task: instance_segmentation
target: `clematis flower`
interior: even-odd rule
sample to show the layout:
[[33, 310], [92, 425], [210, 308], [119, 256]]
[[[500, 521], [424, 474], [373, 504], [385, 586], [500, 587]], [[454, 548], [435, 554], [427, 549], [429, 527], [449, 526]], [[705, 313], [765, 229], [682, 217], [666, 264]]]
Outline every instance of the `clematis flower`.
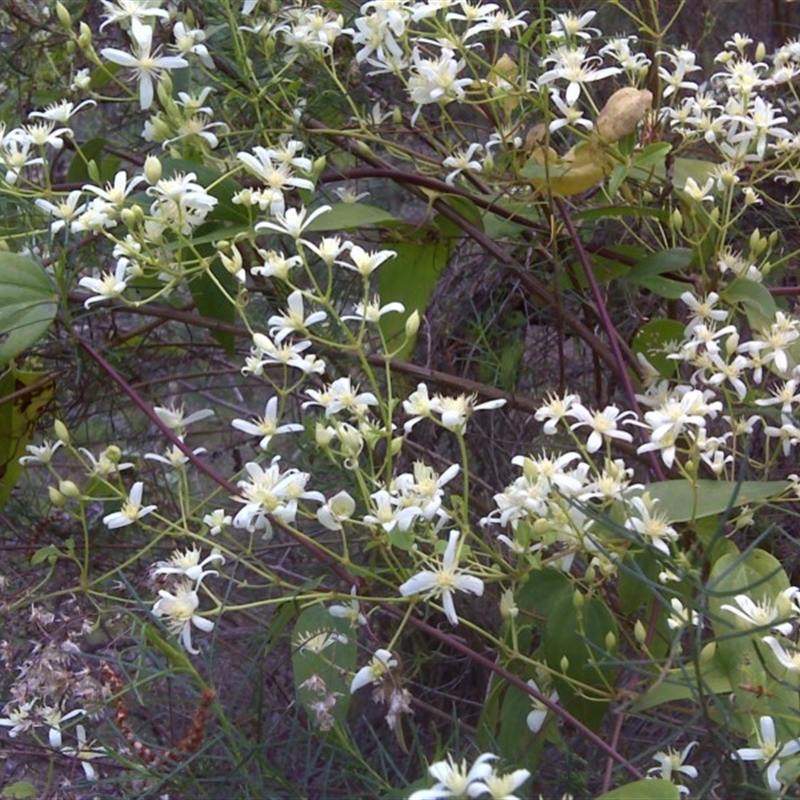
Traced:
[[[697, 744], [695, 740], [679, 752], [671, 748], [665, 751], [657, 751], [652, 758], [658, 762], [658, 766], [648, 769], [648, 774], [656, 774], [664, 780], [672, 781], [673, 777], [679, 777], [683, 775], [694, 780], [698, 775], [698, 771], [695, 767], [685, 763], [690, 753]], [[681, 785], [677, 785], [680, 794], [688, 794], [690, 789]]]
[[389, 650], [381, 649], [376, 650], [369, 663], [358, 671], [351, 682], [350, 693], [354, 694], [358, 689], [381, 680], [385, 674], [398, 665], [397, 661]]
[[274, 436], [286, 433], [303, 431], [303, 425], [295, 423], [289, 423], [282, 425], [278, 425], [278, 397], [271, 397], [266, 404], [264, 416], [251, 421], [240, 419], [234, 419], [231, 423], [232, 427], [254, 436], [262, 436], [259, 445], [262, 450], [266, 450], [269, 446], [271, 440]]
[[194, 582], [196, 587], [207, 575], [215, 576], [219, 573], [215, 570], [205, 570], [204, 566], [218, 562], [221, 566], [225, 561], [224, 557], [217, 549], [213, 550], [206, 558], [201, 560], [201, 551], [196, 545], [183, 551], [176, 549], [168, 560], [157, 562], [152, 573], [154, 577], [161, 575], [174, 575], [183, 576]]
[[755, 602], [747, 595], [741, 594], [734, 597], [736, 606], [728, 604], [720, 606], [721, 610], [732, 613], [745, 623], [743, 627], [768, 627], [785, 635], [791, 634], [792, 629], [792, 622], [774, 623], [782, 616], [777, 606], [769, 599], [764, 596], [760, 602]]
[[161, 71], [189, 67], [188, 61], [181, 56], [159, 56], [157, 52], [152, 52], [153, 28], [141, 22], [137, 17], [133, 17], [131, 23], [132, 53], [114, 48], [103, 48], [100, 54], [108, 61], [133, 69], [139, 81], [139, 91], [140, 105], [142, 109], [149, 109], [152, 104], [154, 96], [154, 79], [156, 82]]
[[134, 484], [130, 491], [128, 499], [123, 505], [121, 510], [107, 515], [103, 517], [103, 523], [110, 529], [114, 529], [127, 526], [142, 518], [157, 508], [155, 505], [142, 506], [143, 482], [139, 481]]
[[453, 598], [454, 591], [462, 591], [481, 596], [484, 590], [483, 581], [475, 576], [465, 574], [458, 569], [458, 540], [460, 533], [457, 529], [450, 532], [448, 544], [438, 570], [424, 570], [403, 583], [399, 588], [400, 594], [405, 597], [416, 594], [422, 594], [429, 599], [441, 597], [442, 604], [446, 615], [452, 625], [458, 624]]
[[184, 648], [191, 654], [197, 655], [200, 651], [193, 647], [191, 630], [193, 626], [204, 632], [209, 632], [215, 628], [214, 623], [196, 613], [199, 603], [197, 592], [185, 580], [176, 587], [174, 594], [164, 590], [159, 591], [159, 599], [153, 607], [153, 614], [160, 618], [164, 618], [166, 626], [172, 634], [179, 637]]
[[731, 757], [744, 761], [759, 761], [767, 765], [765, 776], [765, 780], [771, 791], [778, 792], [782, 789], [782, 785], [777, 776], [781, 765], [780, 760], [800, 752], [800, 738], [792, 740], [782, 745], [777, 742], [774, 720], [769, 716], [760, 716], [758, 740], [760, 747], [754, 748], [740, 748], [733, 753]]
[[292, 333], [306, 334], [308, 327], [326, 319], [328, 314], [324, 311], [318, 311], [305, 316], [303, 294], [299, 289], [290, 294], [287, 299], [288, 311], [284, 313], [271, 316], [267, 322], [270, 334], [274, 340], [275, 344], [279, 344]]
[[125, 257], [118, 259], [114, 272], [105, 272], [98, 278], [83, 277], [78, 284], [96, 295], [85, 299], [84, 306], [88, 309], [92, 304], [121, 297], [127, 287], [128, 271], [129, 260]]
[[493, 770], [488, 761], [498, 758], [490, 753], [485, 753], [480, 755], [469, 769], [464, 759], [457, 765], [452, 756], [448, 755], [447, 759], [430, 765], [428, 770], [430, 775], [438, 782], [429, 789], [418, 790], [409, 795], [409, 800], [438, 800], [439, 798], [464, 797], [471, 785], [479, 781], [484, 781], [493, 774]]

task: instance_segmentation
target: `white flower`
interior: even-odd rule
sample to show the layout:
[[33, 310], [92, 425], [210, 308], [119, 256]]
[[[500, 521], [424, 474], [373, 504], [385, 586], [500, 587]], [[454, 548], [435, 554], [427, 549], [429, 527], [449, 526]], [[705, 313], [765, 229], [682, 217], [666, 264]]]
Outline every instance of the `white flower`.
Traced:
[[186, 427], [194, 423], [210, 417], [214, 415], [214, 411], [210, 409], [202, 409], [185, 416], [184, 406], [177, 407], [173, 405], [163, 407], [154, 407], [154, 411], [163, 424], [182, 438], [186, 431]]
[[448, 543], [439, 568], [435, 570], [424, 570], [403, 583], [399, 588], [400, 594], [405, 597], [416, 594], [423, 594], [428, 599], [441, 597], [445, 613], [451, 624], [457, 625], [458, 621], [453, 600], [453, 592], [462, 591], [481, 596], [484, 590], [483, 581], [475, 576], [464, 574], [458, 570], [458, 539], [461, 533], [454, 529], [450, 533]]
[[[536, 697], [530, 695], [533, 708], [527, 716], [526, 723], [529, 729], [535, 734], [539, 732], [543, 726], [550, 709]], [[554, 703], [558, 703], [559, 697], [557, 690], [553, 689], [550, 693], [546, 695], [548, 700]], [[529, 679], [526, 683], [536, 691], [542, 693], [535, 680]]]
[[[648, 774], [657, 774], [664, 780], [671, 781], [674, 777], [679, 778], [681, 774], [695, 780], [699, 771], [693, 766], [684, 763], [697, 742], [692, 742], [679, 752], [671, 748], [665, 751], [657, 751], [652, 758], [658, 762], [658, 766], [648, 769]], [[679, 793], [684, 794], [689, 794], [689, 788], [678, 784]]]
[[766, 597], [762, 598], [761, 602], [756, 603], [748, 595], [740, 594], [733, 598], [738, 607], [727, 604], [720, 606], [721, 610], [732, 613], [745, 623], [745, 627], [768, 627], [785, 635], [791, 634], [792, 629], [792, 623], [787, 621], [779, 624], [772, 624], [782, 616], [776, 604]]
[[97, 774], [90, 761], [107, 755], [107, 751], [102, 747], [93, 747], [93, 742], [88, 741], [84, 725], [78, 724], [75, 728], [77, 743], [77, 747], [69, 746], [61, 746], [61, 752], [65, 755], [78, 759], [85, 774], [87, 780], [96, 780]]
[[701, 188], [694, 178], [688, 177], [684, 186], [683, 190], [694, 200], [701, 203], [707, 201], [714, 201], [714, 196], [710, 192], [715, 183], [713, 178], [708, 178]]
[[294, 290], [287, 299], [288, 312], [271, 316], [266, 323], [270, 326], [270, 333], [276, 344], [280, 344], [286, 337], [293, 333], [307, 334], [307, 327], [327, 319], [327, 313], [323, 311], [316, 311], [305, 317], [303, 293], [299, 290]]
[[317, 519], [323, 526], [329, 530], [342, 530], [342, 523], [351, 518], [356, 506], [355, 502], [348, 492], [342, 490], [333, 496], [323, 505], [317, 510]]
[[474, 155], [483, 150], [483, 146], [479, 142], [475, 142], [470, 144], [466, 152], [462, 150], [456, 150], [454, 154], [444, 159], [442, 163], [444, 167], [453, 170], [445, 177], [445, 182], [452, 185], [455, 179], [462, 171], [473, 172], [482, 172], [483, 168], [481, 162], [473, 159]]
[[777, 776], [780, 768], [780, 759], [785, 758], [800, 752], [800, 739], [794, 739], [781, 746], [777, 741], [774, 720], [769, 716], [764, 715], [760, 717], [758, 740], [760, 747], [756, 748], [741, 748], [735, 751], [732, 757], [744, 761], [757, 761], [764, 762], [767, 766], [765, 778], [767, 784], [773, 792], [778, 792], [782, 789], [782, 785]]
[[622, 70], [618, 67], [599, 67], [603, 60], [598, 56], [587, 57], [587, 48], [562, 45], [555, 49], [552, 54], [542, 60], [543, 65], [552, 65], [552, 68], [541, 74], [537, 81], [541, 87], [557, 80], [569, 81], [565, 96], [567, 106], [573, 106], [580, 95], [584, 84], [600, 80], [620, 74]]
[[104, 272], [100, 278], [83, 278], [79, 281], [79, 285], [96, 295], [86, 299], [84, 305], [88, 309], [92, 304], [110, 299], [115, 299], [121, 297], [127, 287], [127, 275], [129, 260], [123, 257], [118, 259], [114, 273]]
[[128, 526], [156, 509], [156, 505], [141, 506], [143, 487], [143, 482], [139, 481], [134, 484], [130, 491], [128, 499], [123, 505], [121, 510], [107, 515], [103, 517], [103, 522], [109, 529], [113, 529]]
[[793, 646], [790, 651], [785, 650], [775, 637], [767, 636], [762, 639], [772, 650], [780, 664], [792, 673], [800, 672], [800, 650]]
[[222, 530], [230, 525], [232, 520], [231, 516], [226, 514], [225, 509], [216, 509], [209, 514], [206, 514], [203, 519], [203, 523], [209, 527], [209, 533], [212, 535], [218, 535]]
[[49, 746], [54, 749], [61, 750], [63, 745], [61, 725], [65, 722], [76, 717], [86, 714], [84, 709], [78, 708], [64, 714], [61, 708], [57, 707], [46, 706], [39, 709], [38, 713], [42, 720], [49, 727], [48, 736]]
[[271, 230], [288, 235], [297, 240], [317, 217], [331, 210], [331, 205], [322, 205], [306, 216], [306, 210], [303, 206], [299, 211], [293, 208], [287, 209], [285, 213], [276, 214], [276, 223], [266, 221], [257, 223], [255, 227], [255, 231]]
[[353, 694], [362, 687], [382, 680], [383, 676], [393, 668], [397, 667], [398, 663], [390, 651], [385, 649], [377, 649], [369, 664], [360, 669], [355, 675], [350, 686], [350, 693]]
[[628, 442], [632, 442], [632, 435], [619, 429], [617, 424], [636, 415], [631, 411], [623, 411], [613, 406], [609, 406], [601, 411], [591, 411], [576, 401], [570, 408], [569, 415], [578, 420], [570, 426], [571, 431], [584, 426], [589, 426], [592, 430], [585, 447], [589, 453], [593, 453], [600, 449], [604, 438], [621, 440]]
[[346, 604], [334, 604], [328, 607], [328, 611], [332, 617], [349, 620], [352, 626], [362, 625], [367, 625], [367, 619], [361, 611], [359, 602], [357, 598], [357, 586], [351, 588], [350, 594], [353, 599]]
[[252, 422], [240, 419], [234, 419], [231, 423], [232, 427], [254, 436], [262, 436], [259, 445], [262, 450], [266, 450], [269, 446], [271, 440], [274, 436], [303, 430], [303, 424], [289, 423], [282, 425], [278, 425], [278, 397], [273, 397], [266, 403], [264, 416]]
[[699, 612], [685, 608], [678, 598], [672, 598], [670, 602], [672, 612], [670, 616], [667, 620], [668, 627], [672, 630], [678, 631], [688, 625], [697, 626], [700, 621]]
[[472, 77], [458, 78], [458, 74], [466, 65], [464, 59], [457, 61], [452, 50], [444, 47], [438, 59], [428, 59], [422, 58], [418, 49], [414, 48], [412, 55], [412, 63], [407, 85], [411, 99], [417, 106], [410, 123], [414, 125], [423, 105], [435, 103], [444, 104], [454, 100], [461, 101], [465, 100], [465, 88], [473, 82]]
[[435, 395], [430, 404], [431, 411], [441, 415], [441, 424], [450, 431], [465, 433], [467, 420], [474, 412], [480, 410], [490, 410], [502, 407], [506, 404], [506, 399], [499, 399], [488, 401], [475, 405], [476, 396], [463, 394], [457, 397]]
[[159, 599], [153, 607], [153, 615], [165, 619], [165, 623], [172, 634], [179, 637], [184, 648], [191, 654], [198, 654], [199, 650], [193, 648], [191, 630], [193, 625], [203, 632], [209, 632], [214, 629], [214, 623], [195, 613], [200, 603], [197, 593], [188, 582], [183, 581], [175, 589], [174, 594], [164, 590], [159, 591]]
[[26, 466], [32, 464], [42, 464], [47, 465], [51, 463], [56, 450], [64, 444], [63, 440], [58, 440], [54, 443], [45, 440], [41, 446], [29, 445], [25, 448], [30, 455], [19, 457], [19, 464]]
[[357, 245], [351, 245], [348, 255], [352, 263], [344, 261], [336, 261], [336, 263], [348, 269], [358, 272], [362, 277], [367, 278], [383, 263], [388, 259], [396, 257], [396, 252], [391, 250], [375, 251], [368, 252]]
[[491, 765], [486, 762], [498, 758], [490, 753], [484, 753], [478, 757], [473, 765], [468, 770], [466, 761], [462, 760], [460, 764], [456, 764], [450, 754], [445, 761], [437, 762], [429, 766], [429, 774], [438, 781], [432, 788], [414, 791], [407, 800], [436, 800], [450, 797], [459, 798], [463, 797], [473, 782], [483, 781], [491, 775], [493, 771]]
[[214, 570], [204, 570], [205, 565], [217, 562], [222, 565], [225, 560], [222, 554], [217, 550], [213, 550], [206, 558], [201, 560], [201, 550], [195, 545], [183, 551], [175, 549], [169, 560], [157, 562], [152, 573], [154, 577], [161, 575], [176, 575], [183, 576], [198, 584], [208, 575], [218, 576], [218, 572]]
[[177, 56], [160, 56], [152, 51], [153, 28], [141, 22], [135, 16], [131, 22], [130, 34], [133, 40], [132, 54], [115, 48], [105, 48], [101, 50], [101, 55], [108, 61], [133, 69], [139, 81], [140, 107], [147, 110], [152, 105], [154, 94], [154, 83], [162, 70], [176, 69], [190, 66], [184, 58]]
[[468, 788], [469, 797], [474, 798], [483, 797], [487, 792], [492, 800], [521, 800], [511, 792], [518, 788], [529, 778], [531, 773], [525, 769], [519, 769], [501, 776], [492, 770], [491, 774], [470, 784]]

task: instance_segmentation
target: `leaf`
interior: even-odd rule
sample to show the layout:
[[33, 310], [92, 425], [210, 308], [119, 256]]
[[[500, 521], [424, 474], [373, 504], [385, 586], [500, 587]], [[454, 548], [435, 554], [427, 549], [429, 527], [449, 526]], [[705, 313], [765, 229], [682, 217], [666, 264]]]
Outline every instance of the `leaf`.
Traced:
[[592, 221], [609, 218], [636, 217], [655, 219], [663, 223], [668, 223], [670, 216], [668, 212], [662, 209], [656, 209], [643, 206], [621, 205], [605, 205], [572, 214], [573, 220], [580, 221]]
[[[47, 373], [19, 370], [11, 367], [0, 378], [0, 509], [4, 506], [24, 469], [18, 459], [24, 456], [37, 422], [54, 396], [54, 385], [52, 381], [42, 380], [47, 377]], [[27, 387], [33, 387], [40, 383], [38, 387], [25, 391]], [[14, 396], [12, 400], [7, 399], [10, 395]]]
[[740, 303], [743, 307], [749, 323], [755, 329], [760, 330], [767, 329], [775, 320], [775, 316], [778, 309], [774, 299], [769, 291], [761, 284], [745, 278], [739, 278], [731, 283], [722, 294], [722, 298], [729, 303]]
[[653, 779], [649, 778], [636, 781], [617, 788], [600, 796], [595, 800], [680, 800], [681, 795], [677, 785], [664, 779]]
[[292, 663], [295, 688], [299, 700], [315, 724], [319, 720], [313, 706], [326, 696], [336, 698], [335, 704], [329, 711], [334, 720], [343, 726], [351, 698], [348, 676], [356, 671], [356, 633], [347, 620], [333, 617], [323, 605], [316, 605], [303, 610], [295, 625], [292, 637], [293, 650]]
[[[397, 253], [397, 257], [383, 264], [378, 272], [378, 284], [381, 303], [398, 302], [404, 304], [405, 314], [388, 314], [380, 319], [380, 328], [391, 350], [399, 347], [405, 336], [405, 322], [415, 310], [422, 315], [425, 311], [437, 282], [448, 262], [456, 241], [456, 237], [444, 235], [439, 226], [435, 225], [425, 229], [430, 235], [431, 240], [421, 243], [405, 241], [391, 243], [390, 248]], [[413, 351], [415, 341], [412, 337], [395, 356], [401, 359], [409, 357]]]
[[48, 560], [52, 564], [62, 555], [61, 551], [53, 544], [40, 548], [31, 556], [30, 563], [31, 566], [36, 566]]
[[677, 369], [677, 361], [667, 358], [668, 352], [673, 352], [671, 345], [682, 340], [685, 325], [677, 320], [669, 319], [654, 319], [647, 323], [638, 331], [633, 340], [632, 349], [635, 354], [641, 353], [656, 370], [665, 378], [670, 378], [674, 376]]
[[653, 498], [659, 500], [661, 510], [666, 514], [668, 523], [684, 522], [726, 512], [731, 508], [743, 505], [760, 503], [783, 493], [791, 485], [786, 481], [719, 481], [707, 479], [699, 480], [694, 484], [687, 480], [679, 479], [652, 483], [648, 485], [648, 491]]
[[[236, 279], [228, 272], [220, 261], [215, 259], [209, 268], [212, 274], [204, 273], [197, 276], [189, 282], [189, 289], [198, 311], [202, 316], [229, 324], [235, 323], [235, 308], [229, 297], [235, 298], [238, 290]], [[235, 334], [225, 331], [213, 330], [210, 332], [230, 356], [235, 350]], [[213, 259], [213, 250], [210, 245], [198, 245], [196, 251]]]
[[0, 252], [0, 367], [8, 363], [35, 343], [47, 332], [57, 312], [57, 299], [49, 278], [40, 265], [29, 257], [7, 252]]
[[402, 222], [398, 218], [383, 209], [368, 204], [343, 202], [333, 204], [330, 211], [317, 217], [306, 229], [306, 231], [320, 232], [335, 231], [345, 229], [353, 229], [369, 225], [393, 225]]
[[38, 791], [34, 785], [26, 781], [17, 781], [4, 787], [0, 796], [5, 800], [27, 800], [30, 798], [35, 798], [39, 796]]
[[[629, 272], [626, 277], [636, 283], [644, 279], [662, 274], [666, 272], [679, 272], [690, 266], [694, 255], [692, 250], [688, 248], [673, 248], [654, 253], [639, 260]], [[687, 284], [685, 290], [691, 287]]]
[[716, 657], [713, 657], [706, 662], [701, 662], [702, 670], [699, 682], [694, 664], [688, 664], [683, 667], [670, 670], [663, 678], [659, 676], [654, 685], [640, 697], [632, 703], [629, 710], [633, 715], [660, 705], [699, 698], [701, 688], [704, 695], [713, 694], [726, 694], [732, 691], [731, 680]]

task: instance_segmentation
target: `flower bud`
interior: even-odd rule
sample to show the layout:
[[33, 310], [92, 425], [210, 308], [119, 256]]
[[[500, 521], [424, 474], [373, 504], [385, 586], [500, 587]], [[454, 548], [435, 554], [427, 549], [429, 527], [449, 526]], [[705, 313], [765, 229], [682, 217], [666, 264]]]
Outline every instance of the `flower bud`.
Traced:
[[122, 451], [118, 446], [114, 445], [109, 445], [103, 452], [103, 456], [109, 460], [112, 464], [118, 464], [121, 459], [122, 455]]
[[583, 595], [579, 590], [575, 590], [573, 597], [573, 605], [575, 609], [579, 611], [583, 608], [585, 600]]
[[56, 12], [58, 20], [64, 27], [68, 29], [72, 27], [72, 21], [71, 16], [68, 10], [61, 2], [56, 2]]
[[405, 325], [405, 336], [410, 339], [415, 336], [419, 329], [420, 325], [420, 316], [418, 310], [414, 310], [407, 319]]
[[515, 602], [513, 591], [510, 588], [503, 591], [500, 600], [500, 612], [503, 619], [512, 619], [518, 616], [519, 610]]
[[617, 643], [617, 639], [615, 635], [611, 630], [606, 634], [605, 641], [605, 646], [607, 651], [609, 652], [615, 649]]
[[63, 421], [57, 419], [54, 423], [54, 431], [57, 438], [63, 442], [68, 445], [70, 442], [70, 437], [69, 432], [66, 426]]
[[334, 429], [330, 426], [326, 426], [319, 422], [317, 422], [315, 428], [315, 441], [318, 447], [328, 447], [336, 434]]
[[706, 644], [701, 650], [699, 657], [700, 662], [706, 662], [712, 659], [715, 655], [717, 646], [716, 642], [712, 641]]
[[671, 219], [672, 227], [675, 232], [679, 232], [683, 226], [683, 222], [682, 215], [679, 209], [676, 208], [671, 215]]
[[755, 62], [763, 62], [765, 58], [766, 54], [766, 47], [763, 41], [761, 41], [756, 45], [755, 56]]
[[396, 437], [392, 439], [390, 449], [391, 454], [394, 458], [401, 450], [403, 445], [404, 439], [403, 437]]
[[92, 31], [88, 24], [82, 21], [79, 26], [78, 45], [84, 50], [89, 48], [92, 43]]
[[147, 181], [152, 185], [153, 185], [159, 181], [162, 175], [162, 166], [160, 160], [153, 154], [147, 156], [144, 166], [144, 174]]
[[79, 499], [81, 496], [80, 488], [71, 480], [63, 480], [59, 482], [58, 490], [65, 498], [72, 499]]
[[740, 337], [738, 332], [734, 332], [726, 339], [725, 346], [726, 352], [729, 356], [734, 354], [737, 350], [739, 343]]
[[641, 645], [645, 643], [647, 636], [646, 630], [644, 625], [641, 620], [637, 620], [634, 626], [634, 635], [637, 642]]
[[58, 507], [63, 507], [66, 503], [66, 499], [62, 493], [54, 486], [48, 486], [48, 493], [51, 504]]
[[613, 143], [634, 132], [638, 124], [652, 106], [653, 96], [649, 90], [640, 90], [633, 87], [625, 87], [614, 92], [606, 103], [597, 118], [595, 125], [595, 130], [598, 136], [607, 143]]
[[129, 229], [135, 228], [144, 220], [144, 212], [140, 205], [135, 205], [124, 209], [120, 213], [120, 218], [123, 224]]
[[566, 673], [569, 669], [569, 660], [566, 655], [561, 658], [560, 663], [560, 668], [562, 673]]

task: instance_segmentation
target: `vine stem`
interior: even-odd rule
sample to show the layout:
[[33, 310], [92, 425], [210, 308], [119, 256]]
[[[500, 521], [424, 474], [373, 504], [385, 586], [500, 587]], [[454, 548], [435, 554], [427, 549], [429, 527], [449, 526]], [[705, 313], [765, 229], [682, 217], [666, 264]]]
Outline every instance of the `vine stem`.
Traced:
[[[606, 303], [584, 247], [568, 209], [563, 199], [557, 197], [553, 199], [572, 240], [579, 261], [590, 285], [595, 307], [608, 338], [615, 362], [615, 371], [622, 384], [630, 406], [641, 420], [642, 412], [636, 397], [636, 393], [620, 345], [618, 332], [610, 317]], [[655, 453], [649, 453], [649, 459], [653, 472], [659, 480], [665, 480], [665, 474]], [[633, 369], [638, 373], [640, 368], [633, 358], [627, 359]]]
[[[191, 450], [159, 417], [151, 407], [96, 349], [80, 338], [77, 343], [98, 366], [123, 392], [140, 412], [147, 417], [173, 445], [177, 447], [198, 470], [226, 491], [235, 496], [240, 494], [237, 487]], [[338, 577], [350, 585], [359, 582], [342, 565], [334, 561], [310, 540], [297, 534], [291, 527], [270, 516], [271, 524], [288, 534], [292, 539], [299, 543], [323, 563], [331, 567]]]
[[[447, 634], [419, 619], [410, 617], [408, 623], [425, 634], [444, 643], [467, 656], [476, 663], [500, 677], [515, 687], [520, 689], [541, 703], [599, 748], [607, 755], [628, 771], [637, 780], [644, 778], [643, 774], [610, 744], [567, 711], [517, 676], [491, 659], [477, 652], [459, 638]], [[387, 604], [381, 604], [382, 608], [393, 617], [401, 620], [404, 616], [403, 610]]]

